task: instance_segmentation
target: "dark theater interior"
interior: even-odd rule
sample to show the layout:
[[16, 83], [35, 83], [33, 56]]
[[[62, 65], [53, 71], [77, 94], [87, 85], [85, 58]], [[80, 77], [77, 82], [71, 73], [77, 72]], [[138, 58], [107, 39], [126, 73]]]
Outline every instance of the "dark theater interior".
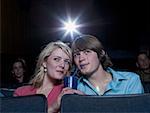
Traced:
[[[1, 34], [0, 61], [0, 88], [7, 88], [10, 81], [11, 68], [12, 64], [16, 58], [21, 58], [25, 59], [27, 66], [28, 73], [27, 77], [29, 78], [33, 75], [37, 59], [39, 54], [45, 45], [50, 42], [60, 40], [70, 44], [80, 34], [74, 34], [72, 37], [70, 34], [66, 35], [64, 30], [59, 30], [59, 28], [63, 26], [62, 21], [66, 21], [69, 17], [73, 20], [78, 20], [75, 22], [82, 26], [77, 29], [82, 34], [90, 34], [96, 36], [102, 42], [110, 57], [113, 63], [113, 68], [117, 70], [134, 72], [136, 69], [136, 58], [139, 51], [143, 50], [150, 54], [150, 0], [143, 0], [139, 1], [135, 0], [1, 0]], [[150, 85], [149, 90], [150, 92]]]
[[62, 39], [63, 33], [64, 32], [55, 30], [59, 27], [62, 26], [59, 19], [63, 19], [67, 18], [68, 13], [73, 18], [79, 17], [78, 21], [80, 24], [84, 24], [86, 25], [80, 28], [80, 32], [84, 34], [91, 34], [97, 36], [103, 42], [106, 49], [108, 49], [108, 53], [114, 62], [114, 66], [118, 67], [122, 69], [124, 68], [133, 70], [135, 66], [135, 62], [134, 58], [137, 52], [141, 49], [149, 49], [150, 38], [150, 11], [149, 6], [150, 4], [148, 0], [138, 1], [132, 1], [128, 0], [124, 1], [117, 0], [113, 1], [109, 0], [74, 0], [76, 1], [68, 0], [2, 0], [1, 3], [1, 72], [2, 79], [9, 75], [9, 64], [17, 57], [24, 57], [30, 65], [29, 66], [32, 72], [33, 71], [36, 58], [42, 47], [46, 44], [51, 41], [62, 40], [67, 42], [72, 40], [68, 38], [68, 36]]

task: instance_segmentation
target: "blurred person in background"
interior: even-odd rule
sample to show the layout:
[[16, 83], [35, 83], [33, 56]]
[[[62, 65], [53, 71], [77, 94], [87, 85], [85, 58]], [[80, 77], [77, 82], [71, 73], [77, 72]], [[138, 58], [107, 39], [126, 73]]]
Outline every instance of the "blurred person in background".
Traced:
[[15, 89], [27, 83], [29, 79], [27, 75], [27, 68], [26, 61], [22, 58], [17, 58], [13, 63], [11, 67], [11, 74], [10, 79], [9, 83], [10, 81], [8, 88], [13, 89]]
[[142, 81], [143, 82], [150, 82], [150, 59], [147, 51], [140, 51], [137, 56], [136, 64], [137, 68], [136, 73], [139, 74]]
[[149, 51], [141, 50], [137, 55], [136, 62], [136, 66], [137, 68], [136, 73], [139, 74], [140, 77], [144, 88], [145, 93], [150, 93], [150, 64]]

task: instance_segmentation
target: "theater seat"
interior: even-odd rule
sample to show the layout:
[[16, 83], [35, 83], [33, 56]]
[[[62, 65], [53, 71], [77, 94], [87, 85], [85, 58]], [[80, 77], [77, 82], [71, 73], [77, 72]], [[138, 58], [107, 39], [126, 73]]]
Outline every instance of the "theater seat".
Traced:
[[14, 90], [15, 89], [2, 88], [0, 88], [0, 92], [6, 97], [13, 96]]
[[47, 113], [47, 100], [45, 96], [41, 94], [37, 94], [37, 95], [24, 96], [14, 97], [0, 97], [1, 103], [1, 107], [0, 111], [1, 109], [0, 113]]
[[145, 94], [146, 93], [150, 93], [150, 82], [142, 82], [144, 89]]
[[150, 113], [150, 95], [148, 92], [147, 94], [129, 95], [125, 95], [107, 96], [90, 96], [72, 95], [65, 95], [62, 97], [61, 106], [61, 113]]

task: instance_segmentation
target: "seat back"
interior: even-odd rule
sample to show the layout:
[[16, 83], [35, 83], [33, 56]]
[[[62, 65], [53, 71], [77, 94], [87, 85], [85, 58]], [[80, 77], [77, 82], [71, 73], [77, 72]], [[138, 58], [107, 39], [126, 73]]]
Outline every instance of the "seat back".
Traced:
[[146, 93], [150, 93], [150, 82], [142, 82], [144, 89], [145, 94]]
[[0, 113], [47, 113], [47, 100], [45, 96], [40, 94], [36, 94], [36, 95], [25, 96], [11, 97], [0, 97], [1, 101], [1, 109]]
[[137, 95], [125, 95], [107, 96], [90, 96], [72, 95], [65, 95], [62, 97], [61, 106], [61, 113], [132, 113], [150, 113], [150, 94], [141, 94]]
[[6, 97], [11, 96], [13, 96], [14, 90], [15, 89], [2, 88], [0, 88], [0, 92]]

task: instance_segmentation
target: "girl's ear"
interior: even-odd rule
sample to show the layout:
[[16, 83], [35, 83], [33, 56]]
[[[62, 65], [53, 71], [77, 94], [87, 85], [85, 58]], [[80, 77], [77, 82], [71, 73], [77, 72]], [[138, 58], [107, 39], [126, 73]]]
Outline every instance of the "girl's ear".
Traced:
[[46, 67], [46, 62], [45, 61], [42, 63], [43, 67]]

